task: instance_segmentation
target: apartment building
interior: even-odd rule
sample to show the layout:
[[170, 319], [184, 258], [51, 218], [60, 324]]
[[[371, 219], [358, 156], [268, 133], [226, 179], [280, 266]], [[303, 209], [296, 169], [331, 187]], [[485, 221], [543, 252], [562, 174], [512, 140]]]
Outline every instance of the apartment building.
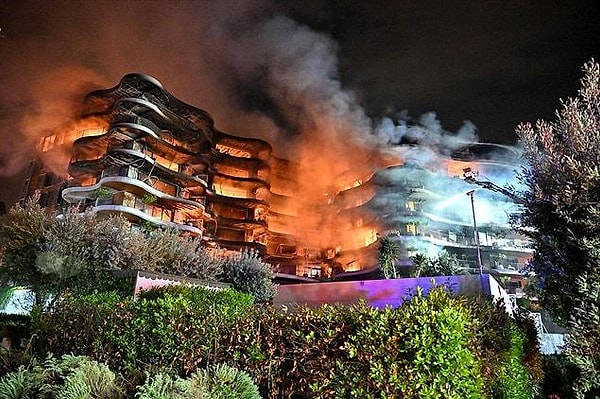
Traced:
[[[297, 162], [275, 157], [270, 143], [260, 139], [239, 137], [218, 130], [209, 114], [174, 97], [153, 77], [141, 74], [128, 74], [114, 87], [89, 93], [83, 100], [83, 111], [76, 130], [42, 138], [39, 149], [47, 160], [54, 152], [68, 164], [66, 180], [50, 172], [48, 166], [38, 161], [33, 164], [23, 187], [23, 198], [39, 189], [43, 206], [54, 207], [67, 203], [94, 209], [99, 215], [120, 214], [134, 225], [173, 228], [202, 240], [208, 245], [229, 250], [253, 248], [282, 273], [310, 277], [329, 277], [346, 272], [358, 271], [376, 266], [377, 239], [385, 235], [395, 237], [401, 245], [404, 264], [417, 252], [432, 255], [444, 249], [456, 254], [467, 267], [474, 264], [476, 246], [470, 204], [465, 192], [473, 188], [462, 178], [463, 170], [470, 167], [502, 185], [509, 178], [515, 155], [509, 148], [485, 144], [466, 145], [439, 158], [435, 164], [414, 163], [394, 157], [388, 163], [375, 151], [374, 162], [360, 165], [337, 176], [309, 207], [297, 206], [306, 194], [299, 188], [297, 176], [302, 172]], [[509, 231], [508, 216], [518, 208], [507, 196], [481, 189], [475, 193], [479, 226], [478, 235], [484, 266], [491, 268], [521, 268], [530, 254], [526, 242]], [[327, 235], [327, 240], [315, 240], [316, 235]]]

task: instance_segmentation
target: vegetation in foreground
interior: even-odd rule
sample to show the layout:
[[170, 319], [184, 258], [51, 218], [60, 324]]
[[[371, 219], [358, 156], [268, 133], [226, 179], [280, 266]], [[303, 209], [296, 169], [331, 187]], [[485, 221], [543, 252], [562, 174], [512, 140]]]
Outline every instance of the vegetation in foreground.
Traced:
[[530, 266], [538, 282], [538, 294], [543, 306], [551, 312], [554, 318], [569, 329], [565, 354], [568, 359], [578, 370], [574, 391], [576, 398], [598, 398], [600, 394], [600, 296], [600, 65], [592, 59], [582, 67], [584, 74], [578, 96], [562, 101], [554, 121], [539, 120], [536, 125], [522, 124], [517, 131], [523, 145], [526, 165], [519, 176], [524, 187], [519, 194], [523, 203], [523, 211], [515, 220], [516, 225], [531, 238], [535, 252]]
[[97, 362], [115, 373], [119, 392], [130, 398], [149, 384], [163, 384], [173, 388], [193, 380], [200, 370], [213, 370], [214, 365], [223, 364], [248, 373], [264, 398], [376, 398], [536, 398], [542, 378], [542, 367], [533, 325], [523, 318], [511, 319], [501, 307], [478, 303], [450, 295], [444, 287], [435, 288], [425, 297], [417, 293], [400, 308], [378, 310], [361, 303], [351, 306], [323, 306], [317, 309], [305, 308], [278, 311], [267, 305], [254, 304], [250, 295], [231, 290], [213, 291], [183, 285], [145, 291], [138, 300], [123, 297], [114, 292], [83, 296], [65, 295], [52, 309], [33, 314], [32, 325], [35, 335], [32, 353], [34, 359], [45, 359], [51, 354], [60, 359], [64, 355], [73, 354]]

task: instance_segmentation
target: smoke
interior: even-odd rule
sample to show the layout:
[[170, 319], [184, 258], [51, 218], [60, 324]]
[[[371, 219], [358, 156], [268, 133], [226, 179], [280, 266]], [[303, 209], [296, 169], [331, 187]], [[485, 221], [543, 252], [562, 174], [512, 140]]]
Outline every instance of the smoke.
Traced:
[[[328, 214], [321, 212], [332, 187], [349, 188], [337, 180], [344, 171], [357, 171], [348, 184], [358, 183], [379, 168], [406, 163], [437, 171], [444, 167], [444, 157], [462, 145], [478, 140], [473, 123], [466, 122], [456, 134], [445, 131], [434, 113], [428, 113], [413, 121], [404, 113], [396, 120], [385, 118], [375, 122], [369, 119], [359, 103], [357, 94], [343, 87], [338, 74], [337, 44], [329, 37], [276, 13], [273, 4], [267, 1], [182, 1], [166, 3], [161, 1], [128, 2], [98, 1], [75, 7], [71, 1], [52, 2], [22, 1], [0, 11], [7, 20], [0, 21], [8, 36], [0, 40], [0, 77], [4, 89], [0, 94], [1, 148], [0, 176], [14, 175], [32, 157], [34, 145], [44, 135], [67, 132], [73, 138], [81, 127], [77, 120], [82, 97], [92, 89], [114, 86], [125, 73], [140, 72], [154, 76], [179, 99], [208, 111], [214, 117], [216, 128], [234, 135], [263, 138], [272, 144], [277, 156], [293, 160], [298, 165], [295, 185], [294, 214], [298, 215], [296, 229], [313, 241], [309, 244], [327, 246], [339, 239], [336, 227]], [[57, 174], [64, 174], [68, 163], [68, 144], [55, 151], [42, 154], [45, 164]]]

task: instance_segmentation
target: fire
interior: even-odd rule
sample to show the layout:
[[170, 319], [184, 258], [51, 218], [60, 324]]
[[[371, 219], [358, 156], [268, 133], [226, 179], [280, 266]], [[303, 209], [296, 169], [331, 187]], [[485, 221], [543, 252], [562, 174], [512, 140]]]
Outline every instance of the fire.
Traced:
[[83, 137], [90, 136], [98, 136], [106, 133], [108, 123], [100, 118], [86, 118], [67, 122], [56, 129], [50, 134], [43, 137], [38, 141], [37, 151], [45, 166], [55, 174], [64, 178], [68, 177], [67, 171], [68, 165], [72, 155], [71, 151], [74, 141]]
[[467, 161], [462, 161], [449, 159], [446, 161], [446, 165], [445, 169], [447, 170], [448, 176], [453, 177], [457, 177], [462, 178], [464, 169], [468, 168], [477, 169], [476, 163]]

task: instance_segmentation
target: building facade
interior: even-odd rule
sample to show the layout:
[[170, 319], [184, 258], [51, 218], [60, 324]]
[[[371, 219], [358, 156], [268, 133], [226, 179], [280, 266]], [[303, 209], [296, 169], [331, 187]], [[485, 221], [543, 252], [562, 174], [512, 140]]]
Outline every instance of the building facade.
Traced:
[[[456, 254], [466, 267], [474, 265], [475, 244], [470, 204], [465, 192], [472, 188], [461, 177], [464, 169], [470, 167], [503, 184], [516, 156], [508, 148], [490, 145], [466, 145], [429, 163], [413, 163], [396, 156], [387, 158], [375, 152], [374, 161], [337, 175], [317, 202], [312, 202], [308, 210], [297, 205], [304, 195], [298, 185], [299, 163], [274, 157], [270, 143], [259, 139], [238, 137], [218, 130], [208, 113], [174, 98], [155, 78], [142, 74], [128, 74], [113, 88], [91, 92], [85, 98], [79, 128], [73, 133], [45, 137], [39, 144], [44, 159], [63, 157], [68, 165], [67, 178], [60, 178], [40, 162], [33, 164], [23, 188], [23, 198], [39, 189], [43, 206], [54, 207], [67, 203], [95, 209], [99, 215], [120, 214], [134, 225], [176, 228], [183, 234], [194, 236], [211, 246], [232, 250], [252, 247], [283, 273], [309, 277], [330, 277], [345, 272], [358, 271], [376, 266], [377, 240], [383, 235], [394, 237], [401, 245], [404, 262], [417, 253], [432, 255], [443, 249]], [[478, 190], [476, 196], [479, 225], [478, 235], [484, 267], [521, 269], [528, 256], [527, 244], [509, 232], [508, 217], [517, 206], [502, 194]], [[314, 237], [324, 233], [326, 224], [328, 238], [326, 246]], [[404, 144], [386, 150], [403, 152], [406, 148]]]

